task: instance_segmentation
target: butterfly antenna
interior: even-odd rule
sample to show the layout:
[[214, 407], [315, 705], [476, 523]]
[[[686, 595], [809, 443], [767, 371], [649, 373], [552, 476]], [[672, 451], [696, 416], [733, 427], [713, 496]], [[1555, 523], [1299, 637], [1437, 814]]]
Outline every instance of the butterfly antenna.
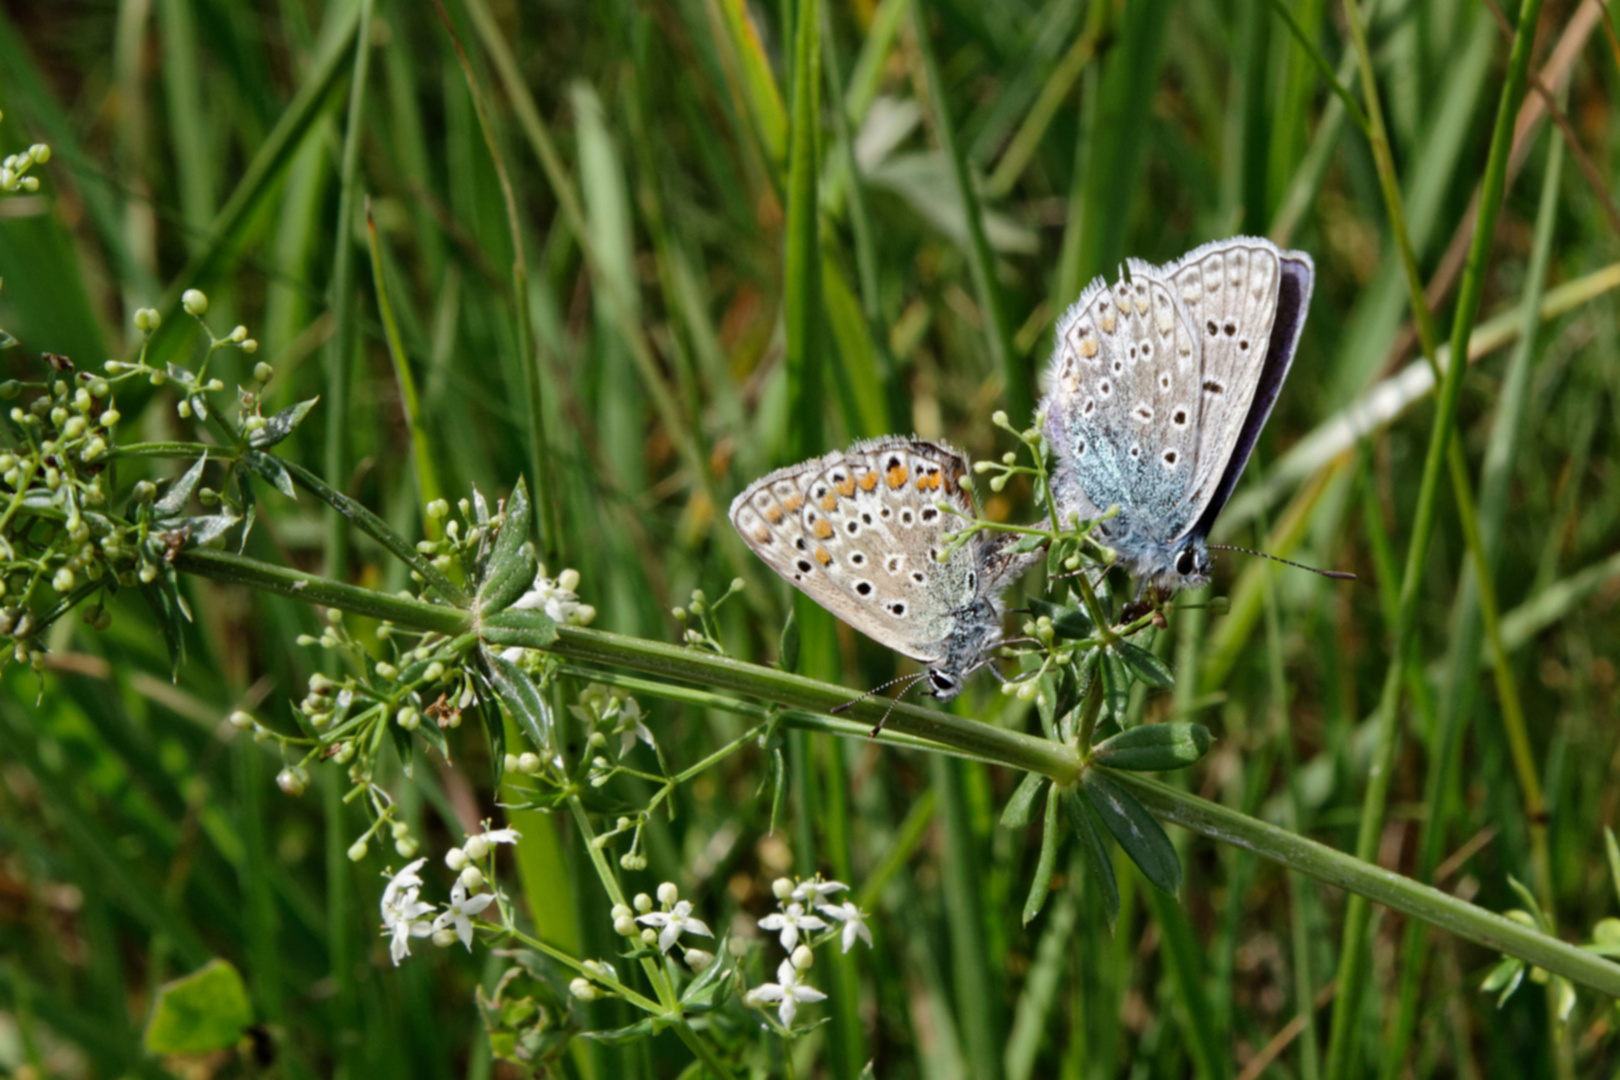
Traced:
[[1357, 580], [1357, 576], [1351, 572], [1323, 570], [1259, 551], [1234, 546], [1222, 545], [1209, 545], [1211, 549], [1238, 552], [1268, 559], [1286, 565], [1311, 572], [1327, 578], [1338, 580]]
[[830, 714], [836, 715], [844, 712], [870, 697], [881, 693], [888, 688], [900, 682], [908, 682], [913, 683], [926, 676], [926, 672], [901, 676], [879, 685], [867, 691], [855, 698], [829, 710]]
[[911, 682], [891, 699], [887, 708], [882, 716], [870, 733], [872, 738], [877, 738], [886, 723], [887, 719], [906, 694], [910, 693], [928, 673], [924, 672], [910, 677]]

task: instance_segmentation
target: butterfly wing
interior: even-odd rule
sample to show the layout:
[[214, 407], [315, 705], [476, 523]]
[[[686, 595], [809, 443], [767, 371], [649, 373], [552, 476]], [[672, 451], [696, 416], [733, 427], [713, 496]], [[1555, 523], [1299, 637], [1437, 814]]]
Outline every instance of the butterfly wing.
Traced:
[[936, 561], [947, 534], [962, 527], [961, 520], [937, 508], [944, 501], [971, 518], [975, 513], [971, 495], [959, 485], [969, 468], [964, 457], [948, 447], [918, 439], [888, 438], [858, 443], [853, 449], [779, 470], [747, 487], [732, 504], [730, 518], [747, 544], [784, 579], [851, 626], [887, 646], [924, 663], [939, 662], [959, 613], [969, 606], [978, 592], [977, 544], [963, 545], [944, 564]]
[[1240, 237], [1204, 245], [1165, 269], [1201, 343], [1201, 367], [1197, 389], [1196, 458], [1183, 532], [1205, 535], [1236, 484], [1265, 423], [1292, 362], [1315, 275], [1310, 257], [1302, 252], [1281, 251], [1265, 239]]
[[1116, 502], [1121, 508], [1121, 527], [1158, 532], [1190, 523], [1186, 497], [1194, 472], [1199, 342], [1169, 283], [1154, 267], [1133, 261], [1130, 276], [1110, 288], [1101, 278], [1093, 282], [1059, 323], [1057, 351], [1048, 374], [1047, 428], [1060, 458], [1055, 496], [1063, 513], [1094, 518]]

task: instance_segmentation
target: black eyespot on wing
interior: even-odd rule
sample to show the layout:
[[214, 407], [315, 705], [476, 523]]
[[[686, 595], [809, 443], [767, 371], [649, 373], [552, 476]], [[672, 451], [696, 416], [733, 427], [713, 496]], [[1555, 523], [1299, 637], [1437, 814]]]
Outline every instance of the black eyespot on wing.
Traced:
[[873, 524], [873, 520], [871, 514], [868, 512], [863, 512], [861, 516], [861, 520], [864, 524], [869, 525]]
[[873, 590], [871, 583], [864, 580], [856, 583], [855, 590], [861, 596], [870, 595]]
[[923, 509], [920, 515], [922, 520], [926, 522], [931, 522], [939, 516], [939, 511], [932, 507]]
[[920, 572], [914, 571], [911, 576], [914, 582], [921, 584], [926, 580], [925, 575]]
[[1173, 423], [1178, 426], [1184, 426], [1187, 421], [1187, 415], [1185, 410], [1179, 409], [1172, 415]]
[[846, 530], [852, 536], [857, 534], [859, 530], [859, 526], [857, 522], [852, 520], [847, 523]]
[[1167, 450], [1163, 456], [1166, 464], [1173, 465], [1178, 461], [1178, 453], [1174, 450]]
[[797, 563], [798, 569], [803, 573], [808, 573], [812, 571], [812, 566], [809, 561], [801, 559]]
[[1236, 331], [1236, 323], [1229, 321], [1225, 323], [1223, 328], [1226, 335], [1231, 336], [1235, 335]]
[[795, 539], [795, 545], [798, 550], [803, 551], [808, 551], [806, 540], [801, 536]]
[[915, 517], [910, 509], [906, 509], [901, 512], [900, 518], [902, 525], [912, 525]]
[[860, 566], [864, 565], [866, 560], [865, 555], [860, 552], [855, 552], [851, 557], [851, 563], [856, 566]]
[[1208, 393], [1218, 395], [1224, 393], [1224, 386], [1215, 380], [1206, 380], [1203, 384], [1203, 390]]
[[904, 617], [906, 610], [906, 605], [901, 602], [893, 602], [888, 605], [890, 612], [897, 617]]
[[1207, 322], [1207, 331], [1210, 336], [1216, 336], [1220, 330], [1212, 320]]
[[1249, 343], [1247, 339], [1241, 339], [1239, 342], [1239, 347], [1241, 351], [1247, 351], [1249, 348]]

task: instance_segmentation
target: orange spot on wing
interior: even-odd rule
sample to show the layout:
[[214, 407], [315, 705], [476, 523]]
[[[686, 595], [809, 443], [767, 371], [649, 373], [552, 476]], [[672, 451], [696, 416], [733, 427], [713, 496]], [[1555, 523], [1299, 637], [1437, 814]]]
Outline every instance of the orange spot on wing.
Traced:
[[784, 500], [783, 506], [789, 512], [794, 512], [803, 506], [804, 500], [801, 494], [795, 493]]
[[916, 482], [916, 487], [920, 490], [939, 490], [941, 483], [938, 473], [919, 476]]
[[826, 539], [832, 536], [833, 532], [832, 526], [824, 519], [818, 519], [814, 526], [814, 531], [817, 537], [821, 539]]
[[771, 524], [779, 524], [782, 520], [784, 515], [782, 507], [775, 503], [773, 503], [765, 509], [765, 515]]
[[906, 481], [909, 474], [907, 468], [902, 465], [897, 465], [888, 470], [886, 478], [888, 485], [891, 489], [899, 489]]
[[762, 526], [754, 531], [753, 535], [755, 540], [760, 543], [769, 543], [771, 538], [770, 530]]
[[835, 484], [835, 488], [839, 495], [847, 498], [853, 496], [856, 486], [856, 482], [853, 477], [849, 477], [842, 482]]
[[831, 555], [827, 552], [825, 548], [818, 546], [815, 552], [815, 557], [820, 564], [825, 567], [832, 561]]
[[821, 500], [821, 505], [824, 510], [830, 512], [836, 508], [837, 502], [837, 494], [830, 492]]
[[868, 471], [862, 475], [859, 481], [859, 485], [862, 490], [869, 492], [874, 489], [878, 481], [878, 474], [874, 471]]

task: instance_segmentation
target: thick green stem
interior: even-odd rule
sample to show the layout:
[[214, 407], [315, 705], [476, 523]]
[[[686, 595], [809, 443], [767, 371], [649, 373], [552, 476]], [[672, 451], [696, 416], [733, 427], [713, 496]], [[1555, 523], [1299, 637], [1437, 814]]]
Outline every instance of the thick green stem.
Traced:
[[[1216, 840], [1239, 845], [1273, 861], [1496, 950], [1500, 950], [1609, 995], [1620, 997], [1620, 966], [1362, 860], [1184, 792], [1130, 774], [1110, 772], [1158, 816]], [[533, 646], [572, 660], [619, 665], [656, 676], [732, 690], [815, 714], [848, 701], [848, 689], [693, 649], [571, 626], [557, 628], [556, 639]], [[475, 616], [465, 611], [343, 584], [220, 551], [191, 549], [176, 556], [176, 569], [216, 580], [243, 585], [350, 612], [390, 620], [403, 627], [456, 635], [476, 630]], [[946, 750], [1053, 777], [1061, 785], [1075, 782], [1082, 766], [1075, 748], [938, 711], [902, 704], [892, 707], [882, 740], [892, 731], [927, 739]], [[850, 708], [851, 720], [869, 725], [881, 717], [886, 704], [864, 701]], [[522, 645], [521, 636], [506, 632], [503, 643]], [[845, 735], [830, 718], [822, 730]]]

